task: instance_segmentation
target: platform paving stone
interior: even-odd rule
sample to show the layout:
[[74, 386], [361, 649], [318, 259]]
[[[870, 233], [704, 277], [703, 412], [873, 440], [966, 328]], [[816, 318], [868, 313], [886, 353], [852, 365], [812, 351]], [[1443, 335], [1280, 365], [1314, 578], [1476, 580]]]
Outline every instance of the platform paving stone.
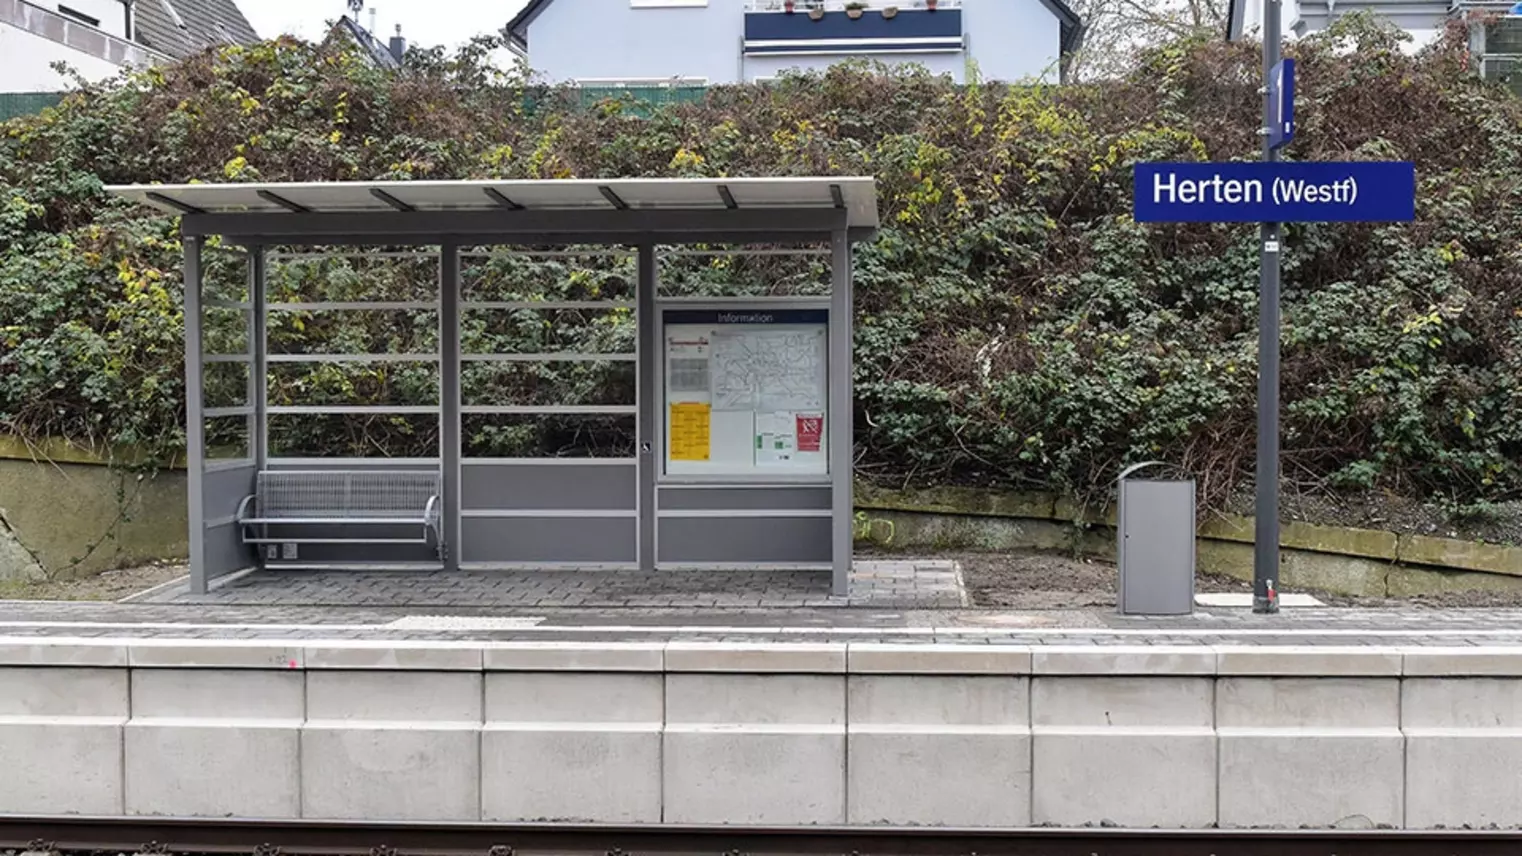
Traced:
[[631, 571], [536, 571], [448, 572], [262, 571], [245, 576], [204, 594], [192, 594], [182, 585], [146, 595], [140, 602], [151, 603], [281, 606], [386, 606], [511, 608], [522, 607], [872, 607], [922, 609], [963, 608], [970, 602], [954, 560], [858, 561], [851, 577], [848, 596], [832, 596], [829, 573], [814, 571], [681, 571], [650, 573]]
[[202, 596], [190, 596], [183, 585], [163, 587], [119, 603], [0, 601], [0, 638], [326, 639], [587, 642], [695, 640], [745, 642], [887, 642], [980, 645], [1129, 645], [1522, 646], [1522, 608], [1437, 609], [1394, 603], [1388, 608], [1323, 606], [1287, 608], [1277, 615], [1262, 616], [1240, 607], [1200, 607], [1192, 615], [1161, 617], [1122, 616], [1106, 608], [1028, 611], [970, 608], [954, 562], [920, 559], [859, 562], [848, 598], [831, 597], [826, 573], [790, 571], [634, 574], [626, 572], [420, 573], [291, 572], [251, 574]]

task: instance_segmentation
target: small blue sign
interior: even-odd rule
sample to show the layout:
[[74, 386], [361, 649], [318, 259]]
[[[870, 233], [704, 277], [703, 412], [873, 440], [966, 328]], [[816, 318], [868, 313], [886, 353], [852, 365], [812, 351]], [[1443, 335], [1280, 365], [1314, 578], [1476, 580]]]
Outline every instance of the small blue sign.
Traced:
[[1293, 59], [1282, 59], [1271, 69], [1268, 86], [1270, 109], [1268, 132], [1268, 142], [1270, 150], [1276, 150], [1290, 143], [1294, 137], [1295, 63]]
[[1134, 172], [1134, 219], [1139, 222], [1407, 222], [1415, 218], [1415, 166], [1408, 162], [1235, 162], [1231, 163], [1137, 163]]

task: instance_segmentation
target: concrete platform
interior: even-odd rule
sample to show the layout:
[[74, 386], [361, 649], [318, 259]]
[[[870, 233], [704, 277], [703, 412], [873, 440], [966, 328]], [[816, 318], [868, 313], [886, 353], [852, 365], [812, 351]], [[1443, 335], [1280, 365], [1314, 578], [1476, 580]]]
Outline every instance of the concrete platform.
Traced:
[[694, 641], [587, 643], [341, 640], [337, 639], [13, 638], [0, 639], [0, 746], [12, 775], [0, 778], [0, 803], [23, 813], [183, 816], [304, 817], [309, 819], [583, 821], [644, 824], [899, 825], [1012, 828], [1034, 826], [1337, 828], [1522, 827], [1516, 766], [1522, 755], [1522, 645], [1357, 645], [1353, 646], [1062, 644], [721, 643]]

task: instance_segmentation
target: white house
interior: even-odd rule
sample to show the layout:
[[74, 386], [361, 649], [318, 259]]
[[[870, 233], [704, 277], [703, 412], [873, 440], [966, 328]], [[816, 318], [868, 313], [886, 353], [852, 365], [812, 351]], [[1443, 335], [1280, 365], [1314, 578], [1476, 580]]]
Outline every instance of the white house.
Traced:
[[508, 25], [507, 31], [532, 68], [554, 81], [600, 86], [675, 81], [694, 85], [763, 81], [792, 68], [819, 69], [851, 57], [870, 57], [893, 63], [916, 63], [963, 81], [974, 62], [984, 80], [1060, 79], [1064, 58], [1078, 48], [1083, 33], [1080, 19], [1063, 0], [659, 0], [531, 0]]
[[[1410, 49], [1418, 49], [1437, 39], [1452, 21], [1463, 18], [1472, 12], [1505, 14], [1516, 0], [1282, 0], [1282, 30], [1287, 38], [1297, 38], [1326, 29], [1335, 19], [1359, 12], [1368, 12], [1408, 33], [1412, 38], [1409, 44]], [[1228, 37], [1233, 39], [1261, 36], [1264, 8], [1263, 0], [1229, 0]]]
[[[1282, 0], [1281, 26], [1286, 38], [1295, 39], [1326, 29], [1338, 18], [1358, 12], [1367, 12], [1407, 33], [1412, 38], [1405, 44], [1408, 51], [1418, 50], [1436, 40], [1456, 21], [1468, 21], [1468, 45], [1477, 70], [1485, 78], [1500, 81], [1522, 94], [1522, 17], [1511, 11], [1519, 6], [1515, 0]], [[1228, 39], [1260, 38], [1264, 17], [1264, 0], [1229, 0]]]
[[252, 43], [259, 38], [232, 0], [13, 0], [0, 0], [0, 93], [51, 93], [66, 89], [71, 82], [52, 68], [53, 63], [63, 62], [91, 82], [113, 76], [125, 67], [139, 67], [155, 62], [186, 56], [215, 44]]

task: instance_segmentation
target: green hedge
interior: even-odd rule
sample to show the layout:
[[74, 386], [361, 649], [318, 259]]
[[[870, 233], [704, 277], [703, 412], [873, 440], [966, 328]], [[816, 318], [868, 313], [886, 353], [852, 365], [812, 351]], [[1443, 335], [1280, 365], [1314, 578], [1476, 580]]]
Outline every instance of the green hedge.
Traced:
[[[8, 431], [113, 446], [151, 446], [166, 460], [183, 445], [179, 251], [174, 220], [104, 198], [102, 182], [873, 174], [880, 184], [882, 232], [857, 252], [856, 400], [860, 473], [875, 479], [1102, 492], [1128, 461], [1163, 458], [1189, 468], [1215, 503], [1251, 476], [1254, 426], [1256, 230], [1240, 225], [1138, 225], [1131, 221], [1131, 165], [1140, 160], [1256, 158], [1259, 58], [1255, 45], [1177, 43], [1148, 52], [1131, 78], [1088, 86], [956, 84], [920, 71], [851, 64], [765, 86], [712, 86], [695, 102], [653, 105], [535, 86], [485, 67], [477, 48], [452, 59], [425, 53], [394, 75], [347, 55], [285, 41], [216, 51], [70, 96], [49, 116], [13, 121], [0, 133], [0, 420]], [[1402, 225], [1303, 225], [1287, 229], [1284, 280], [1285, 478], [1303, 488], [1368, 489], [1469, 501], [1512, 499], [1522, 491], [1522, 112], [1509, 92], [1474, 75], [1458, 38], [1411, 57], [1388, 35], [1355, 18], [1292, 47], [1302, 72], [1297, 159], [1413, 159], [1419, 171], [1418, 222]], [[280, 376], [274, 393], [398, 400], [432, 394], [418, 367], [364, 365]], [[300, 442], [325, 450], [395, 449], [432, 442], [427, 424], [373, 420], [306, 426]], [[616, 283], [624, 273], [588, 260], [566, 259], [503, 275], [502, 287], [565, 294]], [[472, 435], [486, 449], [617, 444], [620, 429], [494, 425]], [[393, 322], [291, 319], [290, 348], [403, 335]], [[604, 395], [620, 378], [596, 373], [548, 377], [545, 369], [506, 388], [511, 394]], [[531, 341], [538, 321], [515, 318], [483, 333], [504, 349]], [[712, 259], [684, 271], [696, 293], [717, 287], [737, 272]], [[293, 287], [326, 294], [353, 287], [353, 269], [306, 279]], [[760, 284], [809, 280], [817, 271], [756, 267], [740, 272]], [[628, 316], [616, 316], [577, 335], [628, 338]], [[237, 267], [218, 261], [212, 275], [235, 284]]]

